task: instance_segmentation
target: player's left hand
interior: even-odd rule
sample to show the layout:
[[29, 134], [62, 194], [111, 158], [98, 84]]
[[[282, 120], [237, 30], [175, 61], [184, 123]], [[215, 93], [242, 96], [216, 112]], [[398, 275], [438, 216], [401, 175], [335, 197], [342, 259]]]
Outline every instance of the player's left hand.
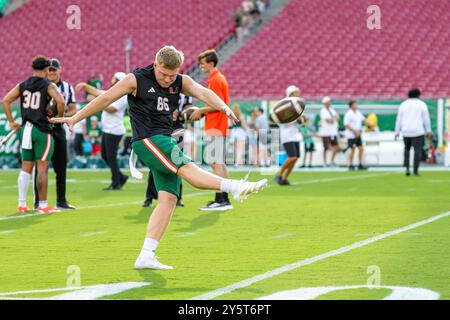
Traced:
[[201, 109], [198, 109], [193, 112], [189, 118], [189, 120], [194, 121], [200, 120], [203, 115], [203, 113]]
[[73, 117], [63, 117], [57, 118], [59, 117], [56, 117], [49, 119], [49, 122], [53, 124], [67, 124], [68, 127], [71, 133], [73, 131], [73, 127], [74, 125], [73, 121]]
[[229, 107], [224, 107], [222, 110], [223, 113], [227, 115], [227, 117], [231, 119], [233, 122], [234, 123], [240, 122], [239, 121], [239, 120], [233, 112]]

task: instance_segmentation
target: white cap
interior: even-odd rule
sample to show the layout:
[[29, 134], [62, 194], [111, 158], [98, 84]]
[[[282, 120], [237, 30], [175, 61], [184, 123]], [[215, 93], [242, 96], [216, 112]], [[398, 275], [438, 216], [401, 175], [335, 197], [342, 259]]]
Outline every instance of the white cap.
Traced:
[[290, 95], [295, 92], [299, 92], [300, 94], [300, 89], [296, 86], [294, 85], [289, 86], [286, 90], [286, 97], [292, 96]]
[[328, 102], [331, 102], [333, 100], [329, 97], [327, 96], [322, 99], [322, 103], [324, 104]]
[[123, 72], [116, 72], [114, 75], [115, 78], [120, 81], [126, 77], [126, 74]]
[[90, 121], [94, 121], [98, 122], [98, 117], [96, 116], [91, 116], [90, 119]]

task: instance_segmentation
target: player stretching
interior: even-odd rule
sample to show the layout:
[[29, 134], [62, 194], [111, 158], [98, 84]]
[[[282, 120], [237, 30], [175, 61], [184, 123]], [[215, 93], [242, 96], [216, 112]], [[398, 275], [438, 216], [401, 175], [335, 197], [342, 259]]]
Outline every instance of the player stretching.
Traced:
[[46, 79], [49, 72], [50, 60], [44, 57], [38, 56], [33, 60], [32, 65], [34, 72], [32, 77], [17, 85], [4, 97], [3, 102], [4, 110], [13, 131], [17, 129], [21, 126], [15, 122], [11, 114], [11, 104], [20, 97], [23, 132], [22, 145], [22, 170], [19, 175], [18, 182], [19, 198], [18, 213], [26, 213], [31, 210], [27, 208], [26, 201], [30, 176], [36, 161], [37, 173], [37, 186], [39, 194], [38, 213], [52, 213], [60, 211], [48, 206], [47, 198], [48, 178], [48, 165], [49, 161], [52, 157], [54, 146], [54, 142], [51, 134], [52, 127], [47, 117], [47, 106], [52, 97], [56, 103], [57, 111], [57, 116], [63, 116], [65, 107], [65, 102], [58, 90], [56, 85]]
[[135, 263], [135, 268], [140, 269], [146, 268], [155, 269], [172, 269], [172, 267], [164, 265], [158, 261], [155, 255], [156, 248], [167, 228], [179, 195], [181, 177], [193, 186], [200, 189], [207, 189], [231, 193], [236, 201], [241, 202], [251, 194], [260, 190], [268, 184], [266, 179], [254, 183], [243, 180], [233, 180], [222, 178], [203, 170], [193, 163], [178, 147], [175, 140], [170, 136], [172, 132], [172, 113], [178, 106], [180, 93], [197, 98], [212, 107], [224, 113], [235, 122], [237, 118], [230, 109], [215, 93], [199, 84], [186, 75], [182, 75], [178, 73], [184, 59], [183, 53], [172, 46], [165, 46], [156, 53], [155, 62], [148, 67], [137, 69], [126, 77], [105, 93], [89, 103], [86, 107], [71, 118], [54, 119], [55, 122], [66, 122], [72, 129], [74, 124], [89, 116], [102, 110], [124, 95], [128, 95], [129, 108], [133, 134], [132, 148], [142, 162], [152, 170], [158, 195], [158, 204], [151, 215], [143, 247]]

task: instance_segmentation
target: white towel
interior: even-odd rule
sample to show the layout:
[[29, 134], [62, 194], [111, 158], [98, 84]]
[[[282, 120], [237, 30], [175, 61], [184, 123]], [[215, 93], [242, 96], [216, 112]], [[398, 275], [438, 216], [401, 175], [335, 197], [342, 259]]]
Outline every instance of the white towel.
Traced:
[[32, 131], [33, 125], [29, 122], [28, 121], [25, 125], [23, 133], [22, 142], [22, 149], [28, 149], [26, 150], [32, 149], [32, 139], [31, 134], [32, 136]]
[[136, 179], [141, 180], [143, 179], [143, 175], [136, 167], [136, 165], [138, 158], [137, 154], [132, 150], [130, 155], [129, 162], [129, 166], [132, 177]]

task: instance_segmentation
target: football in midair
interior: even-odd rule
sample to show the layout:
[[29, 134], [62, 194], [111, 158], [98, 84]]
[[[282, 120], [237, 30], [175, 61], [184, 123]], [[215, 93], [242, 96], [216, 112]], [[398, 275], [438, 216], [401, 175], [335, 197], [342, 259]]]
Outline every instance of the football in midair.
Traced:
[[289, 123], [297, 120], [301, 116], [304, 111], [305, 107], [305, 102], [302, 98], [294, 97], [289, 97], [281, 100], [274, 106], [270, 112], [269, 117], [270, 121], [277, 124]]

